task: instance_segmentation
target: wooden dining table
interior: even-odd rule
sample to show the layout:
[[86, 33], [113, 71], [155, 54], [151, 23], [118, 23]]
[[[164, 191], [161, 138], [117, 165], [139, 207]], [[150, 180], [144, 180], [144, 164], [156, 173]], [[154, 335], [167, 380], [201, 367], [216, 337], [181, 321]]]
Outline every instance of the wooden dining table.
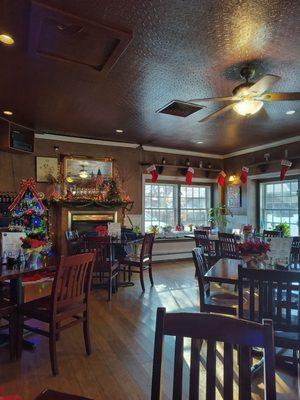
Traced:
[[[22, 279], [29, 276], [33, 276], [42, 272], [48, 272], [55, 271], [58, 261], [57, 257], [45, 257], [39, 262], [30, 262], [32, 261], [16, 264], [6, 264], [0, 263], [0, 283], [9, 282], [10, 292], [10, 298], [12, 302], [18, 306], [23, 303], [23, 294]], [[24, 349], [34, 350], [35, 346], [32, 342], [24, 339], [23, 344]], [[2, 345], [8, 342], [8, 335], [4, 334], [0, 334], [0, 342]]]
[[[206, 280], [209, 282], [225, 283], [234, 285], [238, 283], [238, 265], [247, 265], [248, 268], [271, 269], [283, 269], [280, 267], [272, 266], [267, 263], [269, 262], [264, 262], [252, 260], [247, 262], [241, 259], [235, 259], [221, 258], [209, 269], [205, 275]], [[286, 270], [300, 271], [300, 263], [293, 263], [288, 265], [285, 269]]]

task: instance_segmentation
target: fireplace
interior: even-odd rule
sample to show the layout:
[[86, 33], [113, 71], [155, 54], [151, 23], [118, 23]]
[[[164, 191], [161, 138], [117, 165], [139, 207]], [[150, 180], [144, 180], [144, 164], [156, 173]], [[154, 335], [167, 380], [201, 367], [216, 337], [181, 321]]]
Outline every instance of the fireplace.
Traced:
[[117, 222], [117, 211], [94, 211], [96, 210], [90, 211], [79, 211], [68, 211], [68, 230], [76, 230], [80, 233], [82, 233], [94, 231], [97, 226], [102, 225], [107, 226], [108, 223], [113, 222]]

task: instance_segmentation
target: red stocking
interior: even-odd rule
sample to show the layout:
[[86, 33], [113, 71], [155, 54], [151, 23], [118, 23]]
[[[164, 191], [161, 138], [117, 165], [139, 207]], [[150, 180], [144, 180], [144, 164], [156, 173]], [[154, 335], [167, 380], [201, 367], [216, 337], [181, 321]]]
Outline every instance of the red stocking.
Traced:
[[217, 181], [218, 184], [223, 187], [225, 183], [226, 173], [223, 171], [221, 171], [218, 176]]
[[151, 166], [147, 168], [147, 172], [151, 174], [151, 181], [152, 183], [156, 183], [158, 178], [158, 173], [156, 169], [156, 167], [154, 164], [152, 165]]
[[193, 176], [194, 174], [194, 169], [191, 167], [190, 166], [187, 170], [185, 179], [187, 184], [190, 185], [191, 185]]
[[241, 182], [245, 184], [247, 181], [249, 170], [249, 168], [248, 168], [244, 166], [243, 165], [241, 172], [242, 170], [240, 177]]
[[285, 179], [285, 177], [286, 173], [291, 166], [292, 164], [293, 163], [287, 160], [283, 160], [282, 159], [281, 164], [280, 179], [281, 181]]

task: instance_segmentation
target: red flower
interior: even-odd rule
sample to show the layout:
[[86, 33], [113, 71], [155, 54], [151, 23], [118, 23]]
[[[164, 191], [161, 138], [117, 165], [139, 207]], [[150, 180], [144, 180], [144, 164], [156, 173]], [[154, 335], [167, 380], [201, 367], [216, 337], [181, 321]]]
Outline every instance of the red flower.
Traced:
[[239, 252], [240, 250], [241, 255], [252, 254], [261, 254], [265, 253], [270, 250], [270, 246], [269, 244], [259, 240], [254, 240], [256, 241], [250, 240], [246, 240], [242, 243], [238, 244]]

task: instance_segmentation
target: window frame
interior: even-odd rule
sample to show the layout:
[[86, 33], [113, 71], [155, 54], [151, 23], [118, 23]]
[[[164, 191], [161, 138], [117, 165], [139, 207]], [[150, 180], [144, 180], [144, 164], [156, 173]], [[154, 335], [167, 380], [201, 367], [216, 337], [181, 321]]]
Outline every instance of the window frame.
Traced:
[[188, 186], [192, 187], [194, 186], [199, 187], [203, 187], [208, 188], [210, 197], [209, 202], [209, 208], [213, 207], [214, 201], [216, 184], [212, 182], [194, 182], [190, 185], [188, 185], [183, 181], [177, 181], [179, 180], [174, 181], [170, 180], [160, 181], [153, 183], [147, 178], [143, 181], [142, 190], [143, 190], [142, 197], [143, 201], [142, 202], [142, 229], [144, 233], [146, 231], [145, 226], [145, 213], [146, 209], [145, 198], [145, 187], [147, 184], [158, 185], [172, 185], [176, 187], [175, 196], [176, 210], [174, 210], [175, 220], [175, 225], [181, 223], [181, 198], [180, 194], [181, 186]]
[[[274, 183], [272, 184], [280, 183], [284, 183], [284, 181], [280, 181], [280, 179], [278, 178], [270, 178], [268, 179], [262, 179], [257, 181], [257, 194], [258, 192], [257, 201], [257, 226], [261, 229], [267, 229], [262, 226], [263, 218], [264, 207], [262, 206], [262, 202], [266, 200], [262, 198], [262, 190], [263, 184]], [[298, 236], [300, 236], [300, 175], [288, 175], [285, 180], [288, 181], [298, 181]]]

